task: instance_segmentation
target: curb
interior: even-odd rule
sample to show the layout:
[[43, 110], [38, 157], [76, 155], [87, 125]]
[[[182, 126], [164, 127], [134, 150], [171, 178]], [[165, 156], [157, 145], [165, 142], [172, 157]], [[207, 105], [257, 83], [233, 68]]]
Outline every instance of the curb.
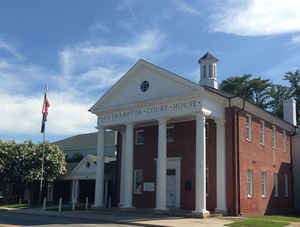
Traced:
[[[105, 218], [85, 217], [75, 217], [72, 215], [65, 214], [56, 212], [54, 213], [41, 213], [44, 211], [40, 212], [28, 212], [21, 210], [15, 210], [17, 209], [11, 210], [7, 209], [3, 209], [2, 211], [11, 213], [27, 215], [35, 215], [51, 217], [59, 217], [72, 218], [84, 220], [92, 220], [100, 222], [109, 223], [119, 224], [130, 225], [139, 226], [158, 227], [171, 227], [173, 226], [163, 225], [159, 225], [142, 223], [138, 223], [126, 221], [118, 221], [110, 219], [109, 220]], [[1, 209], [0, 211], [1, 213]]]

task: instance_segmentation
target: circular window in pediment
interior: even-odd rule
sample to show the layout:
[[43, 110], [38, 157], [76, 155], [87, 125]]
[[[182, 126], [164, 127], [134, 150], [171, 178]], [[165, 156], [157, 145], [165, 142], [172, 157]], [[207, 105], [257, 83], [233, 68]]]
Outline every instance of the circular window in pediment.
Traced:
[[145, 80], [145, 81], [142, 82], [140, 87], [142, 92], [146, 92], [149, 88], [149, 82]]
[[90, 162], [86, 162], [86, 168], [89, 168], [90, 166]]

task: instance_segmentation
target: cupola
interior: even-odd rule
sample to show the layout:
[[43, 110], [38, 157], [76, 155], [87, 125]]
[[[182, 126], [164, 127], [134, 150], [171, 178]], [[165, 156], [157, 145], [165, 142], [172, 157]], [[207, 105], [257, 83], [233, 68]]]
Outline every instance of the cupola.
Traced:
[[199, 59], [198, 63], [200, 64], [200, 79], [199, 84], [201, 85], [208, 86], [213, 88], [218, 89], [217, 75], [217, 71], [216, 67], [217, 63], [219, 60], [210, 53], [208, 51], [203, 57]]

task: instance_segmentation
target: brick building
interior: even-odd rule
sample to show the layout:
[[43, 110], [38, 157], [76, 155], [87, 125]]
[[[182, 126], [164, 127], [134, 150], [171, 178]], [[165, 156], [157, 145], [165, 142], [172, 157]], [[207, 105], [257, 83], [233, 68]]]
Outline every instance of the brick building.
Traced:
[[118, 202], [121, 208], [153, 208], [160, 210], [175, 208], [190, 210], [203, 216], [211, 212], [220, 212], [237, 215], [242, 214], [258, 214], [285, 211], [293, 208], [291, 144], [291, 136], [294, 132], [294, 104], [288, 101], [285, 107], [285, 120], [280, 119], [254, 105], [235, 96], [218, 90], [216, 67], [218, 60], [208, 52], [199, 61], [201, 74], [199, 83], [192, 82], [143, 60], [139, 60], [89, 111], [98, 116], [97, 174], [95, 196], [95, 206], [103, 206], [103, 170], [104, 130], [108, 129], [118, 131], [118, 151], [117, 160], [118, 164], [117, 189]]

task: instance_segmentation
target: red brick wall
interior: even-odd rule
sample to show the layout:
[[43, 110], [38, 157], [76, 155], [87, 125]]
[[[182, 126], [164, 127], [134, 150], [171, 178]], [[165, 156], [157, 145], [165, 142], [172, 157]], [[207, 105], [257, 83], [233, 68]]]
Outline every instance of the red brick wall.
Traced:
[[[239, 112], [239, 147], [240, 185], [240, 214], [261, 214], [279, 211], [284, 211], [292, 207], [292, 189], [291, 182], [292, 178], [291, 167], [290, 136], [287, 132], [287, 152], [283, 152], [283, 131], [277, 125], [277, 147], [274, 151], [272, 147], [272, 126], [269, 122], [265, 121], [265, 145], [260, 144], [260, 131], [261, 133], [260, 124], [260, 119], [255, 116], [250, 114], [252, 118], [252, 137], [251, 141], [246, 140], [246, 112]], [[247, 183], [248, 177], [247, 172], [250, 168], [253, 172], [253, 198], [248, 198], [248, 188]], [[267, 172], [267, 195], [265, 199], [262, 196], [261, 172]], [[279, 181], [279, 197], [274, 199], [274, 173], [278, 173]], [[290, 182], [289, 187], [289, 194], [288, 198], [284, 198], [284, 174], [287, 174]]]
[[[195, 208], [195, 121], [188, 121], [174, 124], [175, 134], [175, 141], [167, 144], [167, 157], [182, 157], [181, 161], [180, 200], [180, 208], [192, 210]], [[137, 129], [144, 129], [145, 140], [143, 145], [134, 145], [134, 169], [143, 169], [143, 178], [144, 182], [156, 182], [156, 164], [154, 159], [157, 158], [158, 126], [150, 126]], [[207, 209], [212, 210], [216, 209], [216, 126], [213, 120], [209, 120], [209, 128], [208, 130], [209, 134], [207, 144], [207, 164], [209, 176], [208, 194], [207, 201]], [[133, 203], [136, 208], [155, 208], [155, 191], [153, 192], [145, 192], [141, 195], [133, 195]], [[185, 191], [184, 186], [186, 181], [190, 181], [192, 185], [191, 191]], [[121, 144], [120, 140], [117, 144]], [[119, 159], [117, 163], [121, 163]], [[120, 184], [118, 179], [118, 181], [118, 187]], [[120, 158], [121, 154], [117, 156]], [[120, 167], [118, 171], [120, 174]], [[119, 194], [119, 189], [117, 191]]]

